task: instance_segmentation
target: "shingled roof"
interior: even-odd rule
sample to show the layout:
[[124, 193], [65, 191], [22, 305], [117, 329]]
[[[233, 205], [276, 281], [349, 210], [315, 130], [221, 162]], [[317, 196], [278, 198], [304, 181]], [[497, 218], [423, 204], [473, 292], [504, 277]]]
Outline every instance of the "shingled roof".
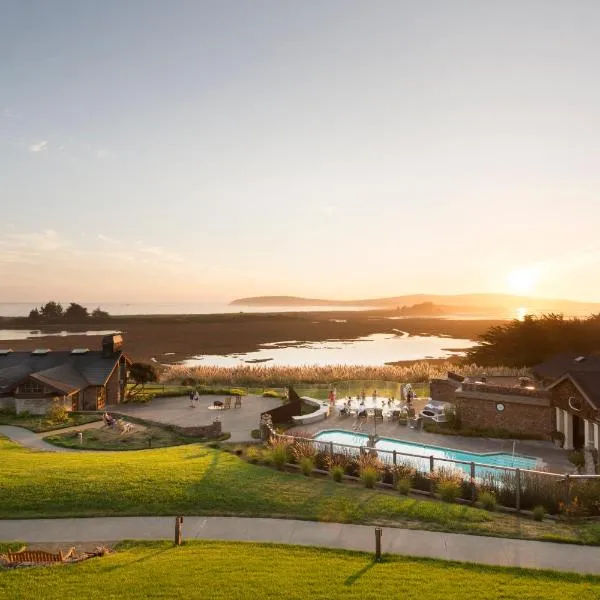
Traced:
[[555, 355], [542, 363], [532, 368], [532, 373], [539, 379], [559, 379], [567, 373], [600, 373], [600, 357], [588, 355], [583, 355], [570, 352]]
[[105, 384], [121, 357], [121, 353], [116, 353], [110, 356], [103, 355], [102, 351], [88, 351], [84, 353], [74, 354], [70, 351], [50, 351], [45, 354], [36, 354], [20, 351], [16, 352], [0, 353], [0, 393], [10, 392], [29, 377], [33, 378], [65, 393], [70, 393], [89, 386], [100, 386]]

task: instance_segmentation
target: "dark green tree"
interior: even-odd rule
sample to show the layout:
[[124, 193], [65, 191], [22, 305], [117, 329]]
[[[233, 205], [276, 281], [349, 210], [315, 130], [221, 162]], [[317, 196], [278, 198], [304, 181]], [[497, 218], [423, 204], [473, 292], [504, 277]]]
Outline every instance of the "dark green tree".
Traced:
[[29, 314], [28, 319], [33, 322], [38, 322], [41, 320], [41, 316], [39, 310], [35, 308], [31, 310]]
[[91, 317], [94, 319], [98, 319], [98, 320], [107, 318], [110, 316], [108, 312], [102, 310], [98, 307], [92, 312]]
[[39, 310], [42, 319], [47, 320], [59, 319], [63, 317], [64, 312], [61, 304], [54, 301], [50, 301], [43, 305]]
[[133, 380], [135, 384], [129, 391], [128, 395], [130, 397], [136, 393], [138, 387], [141, 386], [141, 392], [144, 393], [145, 384], [158, 381], [158, 370], [154, 365], [147, 363], [137, 362], [131, 364], [128, 371], [129, 378]]
[[89, 314], [87, 308], [79, 304], [71, 302], [65, 312], [64, 316], [66, 320], [73, 321], [84, 321], [88, 319], [90, 315]]
[[466, 360], [483, 366], [500, 365], [516, 367], [535, 365], [558, 353], [572, 352], [584, 355], [600, 351], [600, 315], [593, 315], [586, 319], [573, 318], [566, 320], [562, 314], [547, 314], [540, 317], [528, 316], [522, 321], [515, 320], [503, 325], [493, 327], [479, 337], [480, 345], [467, 353]]

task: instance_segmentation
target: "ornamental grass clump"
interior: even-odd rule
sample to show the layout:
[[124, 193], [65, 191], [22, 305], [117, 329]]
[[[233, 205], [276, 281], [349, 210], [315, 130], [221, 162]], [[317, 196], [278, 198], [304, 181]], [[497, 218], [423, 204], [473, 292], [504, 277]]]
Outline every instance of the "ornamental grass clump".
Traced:
[[376, 468], [372, 466], [368, 466], [360, 470], [360, 477], [365, 487], [369, 489], [373, 489], [378, 480], [378, 472]]
[[344, 474], [344, 469], [343, 467], [338, 465], [339, 466], [334, 466], [330, 469], [330, 473], [332, 477], [332, 479], [336, 482], [342, 482]]
[[478, 499], [484, 509], [490, 511], [495, 511], [497, 503], [496, 496], [493, 492], [487, 491], [481, 491], [479, 495]]
[[290, 444], [287, 440], [280, 438], [272, 438], [269, 443], [269, 452], [273, 465], [279, 470], [283, 470], [288, 458], [288, 449]]
[[410, 478], [404, 478], [398, 480], [396, 486], [397, 491], [402, 495], [408, 495], [410, 492], [412, 486], [412, 482]]
[[461, 493], [461, 487], [456, 481], [450, 480], [445, 480], [438, 484], [437, 491], [443, 501], [450, 503], [455, 502], [459, 497]]
[[310, 476], [314, 469], [314, 463], [312, 458], [304, 456], [299, 460], [300, 464], [301, 472], [306, 476]]
[[245, 457], [250, 463], [255, 464], [259, 462], [262, 452], [257, 448], [253, 446], [250, 446], [245, 449]]

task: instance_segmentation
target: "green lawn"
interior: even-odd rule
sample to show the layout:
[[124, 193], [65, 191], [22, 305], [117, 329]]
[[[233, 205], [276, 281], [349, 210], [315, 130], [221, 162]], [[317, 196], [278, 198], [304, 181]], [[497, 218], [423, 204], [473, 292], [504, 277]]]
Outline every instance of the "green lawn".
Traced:
[[37, 433], [56, 430], [84, 424], [101, 420], [101, 416], [96, 414], [78, 414], [70, 415], [66, 421], [59, 423], [47, 420], [44, 416], [36, 415], [32, 415], [18, 416], [13, 413], [0, 412], [0, 425], [7, 425], [23, 427]]
[[31, 451], [0, 437], [0, 518], [22, 518], [117, 515], [226, 515], [283, 517], [314, 520], [394, 525], [515, 537], [594, 543], [600, 543], [600, 526], [596, 529], [528, 521], [455, 504], [404, 497], [395, 492], [373, 491], [349, 484], [334, 483], [331, 479], [308, 478], [296, 473], [285, 473], [263, 466], [250, 464], [234, 455], [197, 444], [152, 450], [111, 453], [102, 452], [57, 454]]
[[124, 543], [115, 554], [69, 566], [13, 570], [0, 574], [0, 598], [42, 598], [46, 600], [78, 598], [110, 600], [124, 598], [131, 600], [151, 598], [187, 599], [194, 598], [228, 599], [284, 598], [288, 600], [322, 598], [330, 600], [435, 599], [501, 598], [507, 600], [587, 600], [598, 599], [600, 592], [600, 578], [529, 570], [498, 568], [401, 557], [387, 557], [380, 563], [373, 562], [371, 556], [363, 553], [272, 545], [217, 542], [192, 542], [176, 548], [168, 542]]

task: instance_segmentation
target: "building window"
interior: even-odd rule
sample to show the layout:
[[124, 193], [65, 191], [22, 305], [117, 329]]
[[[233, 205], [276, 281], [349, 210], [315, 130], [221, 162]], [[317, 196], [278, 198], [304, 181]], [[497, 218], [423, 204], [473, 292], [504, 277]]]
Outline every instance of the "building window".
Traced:
[[19, 393], [33, 393], [40, 394], [44, 392], [44, 387], [38, 382], [33, 380], [29, 380], [19, 386]]

